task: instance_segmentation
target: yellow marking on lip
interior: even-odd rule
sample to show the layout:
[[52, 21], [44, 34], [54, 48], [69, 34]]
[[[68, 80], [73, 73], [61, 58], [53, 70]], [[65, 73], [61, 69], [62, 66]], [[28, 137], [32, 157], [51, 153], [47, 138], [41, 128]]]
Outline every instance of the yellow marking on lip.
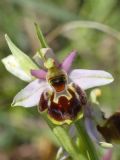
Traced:
[[68, 120], [58, 121], [54, 119], [54, 118], [49, 115], [48, 114], [48, 118], [52, 121], [51, 122], [57, 125], [69, 124], [67, 125], [69, 125], [75, 121], [76, 121], [83, 118], [83, 112], [79, 112], [77, 116], [74, 120], [66, 119]]
[[[62, 96], [66, 97], [69, 101], [72, 97], [72, 96], [67, 89], [67, 87], [64, 91], [57, 93], [55, 91], [55, 95], [53, 101], [53, 102], [58, 103], [59, 98]], [[62, 94], [62, 92], [63, 92], [63, 93]]]

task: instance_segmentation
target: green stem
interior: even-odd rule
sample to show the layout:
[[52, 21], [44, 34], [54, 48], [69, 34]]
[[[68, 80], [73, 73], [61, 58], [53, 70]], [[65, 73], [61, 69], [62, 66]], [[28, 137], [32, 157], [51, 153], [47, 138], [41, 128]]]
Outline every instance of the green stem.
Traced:
[[49, 127], [50, 127], [54, 134], [57, 138], [61, 145], [69, 154], [73, 159], [74, 160], [85, 160], [84, 156], [80, 154], [80, 152], [78, 148], [74, 142], [73, 141], [69, 134], [67, 129], [63, 126], [54, 125], [47, 117], [45, 114], [42, 114], [43, 117], [47, 123]]
[[83, 156], [82, 155], [81, 156], [77, 147], [73, 142], [70, 136], [69, 135], [67, 130], [61, 126], [57, 126], [53, 128], [53, 132], [56, 136], [61, 144], [64, 148], [70, 155], [74, 160], [83, 160], [84, 159], [85, 160]]
[[86, 129], [85, 129], [83, 120], [80, 120], [75, 122], [76, 129], [77, 129], [80, 141], [81, 143], [82, 141], [82, 147], [84, 147], [84, 151], [86, 156], [88, 160], [99, 160], [97, 153], [97, 152], [94, 145], [88, 135]]
[[41, 48], [48, 48], [48, 46], [42, 32], [39, 26], [37, 26], [39, 25], [35, 23], [35, 26], [38, 38], [40, 42], [41, 46]]

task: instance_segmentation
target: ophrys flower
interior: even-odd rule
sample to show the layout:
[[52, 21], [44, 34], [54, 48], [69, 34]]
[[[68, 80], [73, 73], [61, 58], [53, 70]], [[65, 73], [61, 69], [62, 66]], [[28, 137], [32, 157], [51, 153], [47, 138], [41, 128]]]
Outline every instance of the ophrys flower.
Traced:
[[15, 96], [12, 103], [12, 106], [17, 106], [30, 107], [37, 106], [41, 113], [43, 111], [47, 112], [48, 116], [52, 121], [52, 122], [57, 124], [70, 123], [74, 120], [78, 119], [83, 117], [83, 109], [87, 102], [86, 94], [85, 94], [84, 90], [94, 87], [98, 86], [105, 85], [112, 82], [113, 78], [111, 74], [105, 71], [95, 70], [75, 69], [71, 70], [71, 66], [76, 56], [76, 52], [74, 51], [65, 58], [61, 64], [55, 56], [51, 48], [41, 48], [38, 52], [34, 58], [37, 64], [33, 62], [30, 58], [17, 48], [9, 38], [6, 34], [6, 39], [9, 47], [13, 55], [8, 56], [8, 57], [3, 59], [2, 61], [7, 69], [9, 71], [21, 79], [25, 81], [29, 81], [30, 83]]

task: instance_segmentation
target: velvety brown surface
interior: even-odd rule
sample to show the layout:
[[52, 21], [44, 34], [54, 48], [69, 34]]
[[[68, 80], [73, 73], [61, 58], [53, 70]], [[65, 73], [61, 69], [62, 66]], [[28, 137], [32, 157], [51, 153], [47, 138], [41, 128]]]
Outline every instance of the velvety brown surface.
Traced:
[[100, 127], [102, 126], [98, 126], [98, 129], [103, 136], [108, 142], [114, 141], [117, 142], [115, 141], [120, 141], [120, 112], [118, 112], [114, 114], [109, 118], [108, 118], [105, 124], [103, 125], [105, 126]]
[[[45, 111], [43, 110], [48, 109], [48, 114], [54, 119], [58, 121], [63, 121], [69, 119], [71, 120], [76, 118], [76, 117], [81, 110], [82, 112], [82, 107], [86, 102], [86, 98], [84, 92], [77, 86], [78, 87], [74, 88], [75, 89], [75, 93], [71, 88], [68, 88], [68, 92], [69, 92], [72, 98], [70, 99], [68, 99], [68, 97], [64, 95], [62, 95], [58, 98], [58, 102], [54, 102], [55, 93], [53, 92], [51, 96], [50, 97], [46, 97], [43, 93], [40, 99], [39, 107], [40, 111]], [[75, 85], [73, 86], [75, 87]]]

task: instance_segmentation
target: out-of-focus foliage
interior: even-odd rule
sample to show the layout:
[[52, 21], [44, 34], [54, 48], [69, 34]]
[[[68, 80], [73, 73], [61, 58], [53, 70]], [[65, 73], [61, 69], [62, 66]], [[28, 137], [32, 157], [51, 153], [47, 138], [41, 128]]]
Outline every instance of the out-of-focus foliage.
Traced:
[[[61, 29], [62, 26], [69, 22], [73, 23], [75, 21], [79, 21], [83, 20], [100, 22], [113, 28], [119, 32], [120, 30], [120, 0], [55, 0], [0, 0], [0, 59], [10, 54], [8, 47], [5, 41], [4, 34], [7, 33], [19, 48], [20, 48], [30, 56], [33, 56], [39, 46], [36, 34], [35, 33], [34, 22], [39, 23], [50, 45], [54, 50], [57, 56], [61, 59], [74, 49], [78, 51], [78, 56], [73, 66], [75, 68], [98, 69], [103, 69], [112, 73], [115, 79], [114, 83], [110, 85], [102, 87], [102, 97], [100, 98], [101, 106], [106, 112], [108, 114], [119, 109], [120, 105], [120, 40], [114, 37], [110, 34], [101, 32], [100, 30], [84, 28], [85, 27], [78, 27], [63, 33]], [[26, 159], [33, 160], [41, 159], [45, 160], [50, 159], [54, 159], [57, 146], [57, 142], [46, 125], [41, 119], [39, 114], [36, 108], [26, 109], [18, 107], [14, 108], [10, 108], [10, 104], [15, 94], [26, 85], [26, 84], [10, 74], [5, 70], [4, 66], [0, 63], [0, 113], [0, 160], [22, 160]], [[120, 160], [119, 146], [117, 146], [114, 150], [113, 160]]]

